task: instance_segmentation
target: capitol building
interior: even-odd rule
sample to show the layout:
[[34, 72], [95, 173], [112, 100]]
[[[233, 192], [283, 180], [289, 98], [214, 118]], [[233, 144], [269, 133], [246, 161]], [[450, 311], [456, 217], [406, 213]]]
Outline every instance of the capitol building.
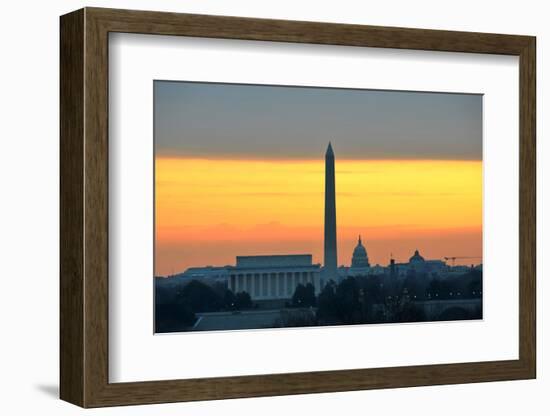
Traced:
[[340, 280], [347, 277], [352, 277], [374, 275], [387, 275], [396, 278], [402, 278], [418, 274], [428, 275], [433, 277], [438, 276], [442, 277], [450, 270], [449, 266], [442, 260], [426, 260], [419, 252], [419, 250], [415, 250], [414, 254], [410, 257], [408, 262], [402, 263], [396, 263], [392, 257], [390, 263], [386, 266], [377, 265], [371, 266], [369, 262], [367, 251], [362, 242], [361, 236], [359, 236], [357, 245], [353, 252], [350, 267], [342, 266], [338, 267], [338, 277]]

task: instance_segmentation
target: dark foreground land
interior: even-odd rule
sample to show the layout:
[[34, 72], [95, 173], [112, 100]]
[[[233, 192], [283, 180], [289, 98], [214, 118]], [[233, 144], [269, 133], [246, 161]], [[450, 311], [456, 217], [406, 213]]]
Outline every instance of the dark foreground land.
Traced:
[[413, 276], [388, 283], [387, 276], [350, 277], [337, 284], [330, 281], [316, 297], [312, 285], [298, 285], [292, 299], [275, 302], [253, 302], [247, 292], [233, 293], [221, 284], [208, 285], [195, 280], [168, 285], [170, 279], [155, 279], [155, 333], [198, 331], [253, 329], [341, 325], [443, 321], [482, 319], [482, 272], [475, 269], [464, 274], [444, 279]]

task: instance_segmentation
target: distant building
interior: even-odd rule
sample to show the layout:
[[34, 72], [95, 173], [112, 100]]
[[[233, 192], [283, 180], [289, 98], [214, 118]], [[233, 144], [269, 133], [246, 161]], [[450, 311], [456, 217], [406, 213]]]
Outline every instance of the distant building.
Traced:
[[425, 260], [420, 254], [418, 250], [415, 250], [414, 254], [410, 257], [408, 267], [410, 271], [412, 271], [423, 272], [425, 268]]
[[404, 277], [416, 274], [425, 274], [433, 277], [438, 276], [442, 276], [447, 273], [449, 267], [441, 260], [425, 260], [423, 256], [419, 252], [419, 250], [415, 250], [414, 254], [410, 258], [408, 263], [395, 263], [394, 267], [395, 269], [395, 275], [398, 277]]
[[371, 273], [371, 269], [366, 249], [362, 243], [361, 236], [358, 237], [358, 243], [353, 252], [351, 263], [351, 267], [348, 269], [347, 274], [349, 276], [353, 276], [366, 275]]
[[446, 264], [441, 260], [426, 260], [420, 255], [418, 250], [415, 250], [414, 255], [410, 258], [409, 263], [409, 270], [421, 273], [435, 276], [436, 275], [441, 275], [446, 272], [448, 268]]
[[224, 266], [220, 267], [212, 266], [207, 266], [203, 267], [193, 267], [189, 268], [183, 273], [175, 276], [193, 280], [199, 280], [205, 283], [226, 283], [229, 275], [229, 271], [233, 266]]
[[433, 276], [441, 276], [445, 274], [449, 269], [449, 268], [444, 261], [440, 260], [426, 260], [425, 263], [426, 267], [425, 268], [425, 272]]
[[253, 300], [291, 299], [297, 285], [311, 283], [314, 287], [316, 295], [321, 291], [320, 275], [321, 271], [321, 264], [313, 264], [311, 254], [301, 255], [276, 255], [254, 256], [238, 256], [235, 267], [231, 268], [227, 287], [235, 293], [244, 291], [248, 292]]

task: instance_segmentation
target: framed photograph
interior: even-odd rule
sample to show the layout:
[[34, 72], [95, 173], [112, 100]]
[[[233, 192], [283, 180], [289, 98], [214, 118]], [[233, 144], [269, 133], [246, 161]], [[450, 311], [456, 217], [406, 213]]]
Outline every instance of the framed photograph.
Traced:
[[524, 379], [536, 378], [535, 289], [535, 159], [535, 37], [91, 8], [84, 8], [61, 17], [61, 305], [60, 398], [83, 407], [93, 407]]

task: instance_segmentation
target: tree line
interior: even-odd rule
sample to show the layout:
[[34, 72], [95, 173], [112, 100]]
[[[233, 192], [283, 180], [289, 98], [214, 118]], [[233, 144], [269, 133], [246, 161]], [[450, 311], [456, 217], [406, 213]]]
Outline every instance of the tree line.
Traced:
[[404, 279], [389, 279], [383, 275], [349, 277], [337, 283], [330, 281], [323, 289], [317, 298], [316, 325], [360, 324], [377, 323], [417, 322], [429, 320], [481, 319], [481, 308], [472, 313], [458, 307], [438, 317], [427, 317], [422, 306], [418, 306], [417, 302], [425, 301], [482, 298], [482, 272], [478, 270], [472, 270], [462, 275], [454, 276], [443, 279], [420, 274], [408, 276]]
[[250, 309], [253, 305], [250, 295], [246, 292], [233, 293], [222, 284], [207, 285], [197, 280], [193, 280], [188, 283], [174, 287], [166, 287], [157, 279], [155, 287], [155, 332], [171, 332], [184, 331], [193, 325], [197, 318], [195, 314], [209, 312], [236, 311]]
[[[416, 322], [428, 320], [423, 309], [415, 304], [420, 301], [477, 298], [482, 297], [482, 271], [472, 270], [462, 275], [442, 278], [421, 275], [410, 275], [403, 279], [390, 279], [384, 275], [349, 277], [339, 282], [329, 281], [317, 296], [311, 283], [297, 285], [291, 298], [284, 304], [287, 310], [274, 326], [302, 326], [356, 324], [394, 322]], [[163, 279], [156, 279], [155, 292], [155, 323], [157, 332], [183, 331], [190, 328], [196, 322], [196, 313], [246, 310], [259, 306], [251, 301], [250, 293], [245, 292], [232, 293], [225, 284], [217, 283], [209, 285], [196, 280], [174, 287], [165, 287]], [[450, 313], [440, 319], [481, 319], [481, 309], [473, 313], [466, 313], [462, 310]]]

